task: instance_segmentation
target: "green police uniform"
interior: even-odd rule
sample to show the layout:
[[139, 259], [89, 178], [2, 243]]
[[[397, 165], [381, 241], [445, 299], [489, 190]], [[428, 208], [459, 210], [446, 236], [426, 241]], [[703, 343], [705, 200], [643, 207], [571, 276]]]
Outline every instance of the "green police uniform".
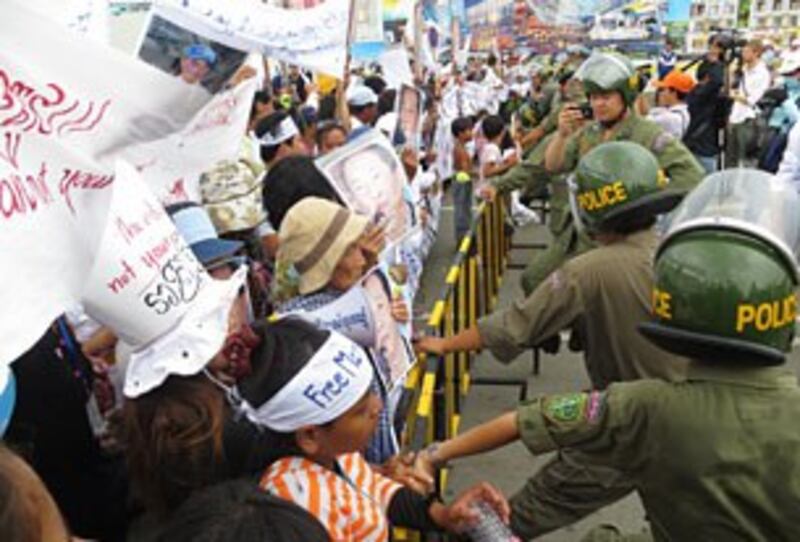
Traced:
[[[547, 278], [528, 298], [477, 321], [482, 342], [500, 361], [511, 361], [527, 345], [536, 344], [566, 328], [580, 316], [585, 322], [585, 362], [593, 387], [601, 390], [614, 382], [651, 378], [679, 381], [685, 374], [686, 360], [656, 348], [638, 333], [637, 325], [649, 318], [653, 285], [652, 259], [657, 245], [657, 236], [651, 227], [568, 260]], [[683, 194], [669, 189], [655, 157], [641, 146], [628, 142], [615, 142], [599, 146], [584, 157], [576, 171], [577, 203], [581, 208], [579, 217], [589, 230], [598, 230], [641, 216], [654, 216], [673, 207]], [[634, 489], [629, 480], [614, 469], [597, 466], [586, 467], [580, 453], [571, 450], [564, 453], [538, 472], [511, 500], [518, 531], [532, 537], [563, 526], [621, 498]]]
[[[657, 158], [661, 167], [668, 176], [673, 187], [688, 191], [701, 181], [704, 170], [685, 146], [655, 123], [639, 116], [629, 109], [627, 116], [617, 123], [609, 135], [599, 122], [593, 122], [569, 138], [565, 146], [562, 172], [566, 173], [575, 169], [580, 158], [599, 144], [610, 141], [630, 141], [638, 143], [651, 151]], [[555, 269], [566, 259], [594, 247], [589, 239], [578, 235], [572, 223], [563, 217], [551, 246], [543, 252], [536, 255], [535, 259], [523, 273], [521, 280], [525, 293], [532, 291]], [[635, 98], [635, 73], [629, 62], [621, 57], [611, 61], [604, 61], [603, 57], [612, 55], [598, 55], [599, 60], [590, 59], [586, 64], [589, 68], [581, 67], [578, 72], [584, 83], [587, 94], [598, 91], [619, 90], [629, 107]]]
[[[722, 362], [720, 367], [692, 363], [686, 383], [674, 384], [650, 380], [611, 385], [607, 391], [550, 396], [519, 406], [518, 425], [522, 440], [535, 455], [563, 448], [580, 451], [584, 466], [598, 465], [610, 467], [623, 474], [640, 494], [656, 540], [800, 540], [800, 522], [796, 521], [800, 503], [800, 394], [796, 376], [780, 368], [727, 368]], [[517, 514], [512, 514], [512, 528], [519, 536], [533, 536]]]
[[[800, 524], [795, 519], [800, 506], [800, 394], [796, 375], [782, 365], [795, 335], [797, 273], [796, 260], [798, 197], [792, 186], [755, 171], [722, 172], [707, 179], [674, 214], [671, 228], [657, 251], [652, 306], [653, 320], [638, 325], [644, 335], [667, 352], [691, 356], [686, 378], [682, 383], [650, 380], [613, 384], [606, 390], [543, 397], [518, 408], [518, 426], [521, 438], [534, 454], [560, 449], [560, 455], [579, 477], [583, 469], [607, 468], [618, 474], [617, 485], [631, 484], [640, 494], [656, 540], [799, 540]], [[535, 511], [530, 504], [513, 500], [512, 528], [521, 536], [533, 536], [542, 531], [532, 523], [552, 521], [549, 487], [527, 496], [545, 501], [550, 507]], [[582, 511], [586, 503], [576, 497], [573, 509]], [[603, 539], [613, 539], [611, 530], [605, 530]], [[532, 521], [530, 512], [540, 512]]]
[[653, 282], [652, 258], [658, 241], [656, 232], [650, 229], [634, 233], [619, 241], [586, 253], [568, 261], [548, 277], [530, 296], [479, 320], [478, 327], [483, 344], [500, 361], [511, 362], [530, 344], [536, 344], [568, 327], [578, 316], [584, 315], [587, 323], [585, 356], [587, 368], [593, 387], [604, 390], [610, 383], [651, 377], [671, 380], [680, 378], [685, 366], [673, 356], [660, 350], [641, 337], [635, 326], [649, 317]]

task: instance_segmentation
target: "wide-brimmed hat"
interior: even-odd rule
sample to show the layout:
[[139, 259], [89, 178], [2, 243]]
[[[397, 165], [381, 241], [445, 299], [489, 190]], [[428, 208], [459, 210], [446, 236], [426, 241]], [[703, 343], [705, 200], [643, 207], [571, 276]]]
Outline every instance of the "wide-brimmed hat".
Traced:
[[118, 163], [115, 183], [105, 227], [80, 299], [88, 315], [113, 331], [131, 352], [123, 390], [126, 397], [135, 398], [159, 386], [171, 375], [192, 375], [200, 373], [223, 346], [228, 333], [229, 312], [246, 278], [247, 266], [240, 267], [229, 280], [218, 280], [209, 276], [173, 223], [131, 165]]
[[249, 165], [241, 160], [222, 162], [201, 176], [199, 186], [204, 207], [219, 234], [254, 229], [267, 219], [262, 200], [262, 184]]
[[169, 206], [167, 211], [178, 230], [187, 242], [195, 256], [207, 269], [226, 262], [232, 258], [243, 246], [243, 242], [224, 239], [220, 239], [208, 214], [202, 207], [193, 202], [185, 202]]
[[328, 200], [315, 197], [307, 197], [295, 204], [285, 215], [279, 231], [279, 247], [276, 259], [283, 265], [293, 265], [299, 276], [299, 293], [304, 295], [320, 289], [329, 282], [337, 265], [350, 245], [357, 241], [367, 228], [368, 219]]

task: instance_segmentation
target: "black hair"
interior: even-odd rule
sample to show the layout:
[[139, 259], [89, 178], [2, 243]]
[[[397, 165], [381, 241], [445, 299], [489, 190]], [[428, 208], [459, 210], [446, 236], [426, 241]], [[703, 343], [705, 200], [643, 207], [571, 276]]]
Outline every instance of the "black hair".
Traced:
[[191, 201], [184, 201], [167, 205], [164, 209], [171, 218], [177, 213], [183, 210], [191, 208], [200, 207], [200, 205], [195, 202]]
[[387, 89], [379, 95], [378, 104], [378, 115], [379, 117], [387, 113], [394, 111], [397, 95], [397, 91], [394, 89]]
[[376, 95], [380, 95], [386, 88], [387, 84], [381, 77], [373, 75], [364, 79], [363, 84], [367, 87], [371, 89]]
[[505, 124], [502, 118], [498, 115], [489, 115], [484, 118], [481, 125], [482, 132], [486, 138], [491, 140], [501, 134], [505, 128]]
[[253, 102], [251, 107], [250, 116], [251, 120], [256, 114], [258, 105], [264, 105], [268, 104], [272, 102], [273, 97], [271, 92], [267, 90], [260, 90], [255, 92]]
[[[281, 124], [286, 118], [290, 117], [290, 113], [283, 111], [276, 111], [263, 119], [256, 125], [255, 132], [256, 138], [261, 139], [265, 134], [269, 133], [273, 135], [277, 135]], [[261, 158], [266, 164], [274, 160], [281, 145], [292, 141], [287, 139], [287, 141], [276, 145], [260, 145], [260, 152]]]
[[159, 542], [212, 542], [245, 541], [276, 542], [328, 542], [329, 536], [322, 524], [305, 510], [292, 503], [259, 489], [255, 480], [240, 479], [223, 482], [195, 493], [175, 512], [161, 530], [158, 538]]
[[346, 137], [347, 132], [343, 125], [337, 122], [327, 121], [318, 124], [317, 132], [316, 137], [316, 142], [318, 146], [321, 146], [327, 134], [333, 131], [338, 130], [342, 132]]
[[454, 137], [458, 138], [460, 134], [465, 131], [470, 130], [473, 126], [473, 122], [471, 118], [467, 117], [459, 117], [452, 122], [451, 127], [451, 132]]
[[292, 206], [303, 198], [310, 196], [317, 196], [343, 205], [343, 203], [323, 173], [316, 166], [313, 159], [307, 156], [290, 156], [280, 161], [268, 170], [263, 186], [262, 197], [264, 206], [268, 213], [270, 222], [274, 228], [278, 229], [285, 215]]
[[375, 103], [367, 103], [369, 104], [361, 105], [357, 106], [357, 105], [348, 104], [349, 111], [354, 117], [360, 114], [364, 111], [371, 107], [377, 107]]
[[[316, 328], [313, 324], [299, 318], [287, 317], [279, 321], [265, 326], [261, 332], [262, 341], [251, 357], [251, 373], [239, 381], [237, 386], [240, 397], [256, 408], [271, 399], [295, 377], [328, 339], [330, 332]], [[266, 435], [264, 441], [269, 449], [261, 450], [260, 455], [266, 456], [266, 464], [291, 455], [304, 455], [296, 443], [294, 433], [283, 433], [263, 428]]]
[[487, 59], [487, 65], [490, 66], [495, 66], [497, 63], [497, 58], [494, 54], [490, 54]]
[[319, 102], [318, 119], [320, 122], [334, 119], [336, 116], [336, 97], [334, 93], [332, 93], [321, 97]]

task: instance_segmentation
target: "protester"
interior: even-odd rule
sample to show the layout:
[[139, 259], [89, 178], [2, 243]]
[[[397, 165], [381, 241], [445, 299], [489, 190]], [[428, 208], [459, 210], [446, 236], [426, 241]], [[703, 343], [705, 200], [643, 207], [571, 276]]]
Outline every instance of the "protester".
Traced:
[[377, 120], [378, 116], [378, 96], [373, 90], [366, 86], [360, 85], [348, 90], [347, 95], [347, 103], [350, 114], [351, 129], [348, 137], [348, 141], [354, 139], [371, 128]]
[[[277, 298], [282, 302], [277, 309], [283, 314], [317, 310], [330, 304], [359, 283], [366, 273], [377, 261], [377, 257], [384, 243], [383, 232], [380, 228], [370, 227], [366, 218], [355, 214], [334, 203], [317, 198], [305, 198], [289, 210], [280, 230], [281, 245], [277, 263], [279, 273]], [[394, 410], [388, 394], [393, 384], [386, 370], [378, 370], [374, 390], [383, 402], [378, 429], [365, 450], [365, 457], [379, 466], [398, 452], [397, 439], [393, 428]], [[394, 299], [390, 317], [403, 323], [409, 320], [408, 309], [402, 299]], [[374, 363], [380, 367], [387, 367], [393, 362], [376, 349]], [[382, 315], [373, 315], [376, 321], [381, 319]]]
[[5, 446], [0, 443], [0, 538], [7, 542], [66, 541], [73, 540], [55, 502], [40, 478], [24, 461]]
[[319, 157], [324, 156], [334, 150], [346, 144], [347, 140], [347, 131], [342, 125], [334, 121], [326, 121], [319, 124], [317, 134], [317, 153]]
[[166, 542], [234, 542], [249, 541], [272, 542], [328, 542], [330, 538], [321, 523], [301, 508], [262, 491], [249, 479], [237, 479], [211, 486], [192, 495], [174, 514], [162, 530], [159, 540]]
[[654, 84], [657, 90], [656, 99], [657, 107], [652, 108], [648, 113], [647, 117], [658, 124], [677, 139], [682, 139], [690, 123], [690, 117], [686, 99], [687, 95], [695, 87], [695, 82], [691, 76], [674, 69]]
[[[260, 483], [262, 489], [304, 508], [320, 521], [334, 540], [389, 541], [389, 526], [407, 527], [424, 531], [459, 531], [477, 518], [472, 503], [485, 500], [504, 518], [508, 517], [507, 503], [489, 484], [477, 485], [463, 493], [450, 506], [434, 501], [387, 478], [372, 469], [357, 452], [366, 445], [378, 421], [382, 401], [370, 389], [375, 376], [370, 359], [359, 346], [335, 332], [321, 331], [299, 320], [286, 322], [284, 335], [291, 338], [292, 349], [270, 359], [259, 360], [253, 376], [264, 384], [256, 388], [245, 383], [239, 389], [244, 411], [250, 420], [274, 434], [279, 444], [273, 449], [277, 460], [266, 468]], [[323, 393], [327, 383], [339, 386], [338, 394]]]

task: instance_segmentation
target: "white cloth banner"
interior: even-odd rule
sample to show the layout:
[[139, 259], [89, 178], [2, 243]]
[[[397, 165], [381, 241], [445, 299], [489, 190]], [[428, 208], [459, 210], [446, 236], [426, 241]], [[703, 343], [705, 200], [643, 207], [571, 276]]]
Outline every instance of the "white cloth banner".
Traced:
[[138, 168], [158, 196], [181, 191], [180, 200], [187, 191], [178, 176], [204, 170], [220, 159], [236, 156], [255, 84], [252, 80], [209, 100], [209, 95], [118, 51], [98, 45], [11, 0], [0, 3], [0, 207], [0, 282], [6, 311], [0, 312], [0, 362], [13, 360], [31, 346], [53, 319], [78, 300], [105, 222], [116, 158], [126, 158]]
[[258, 50], [265, 56], [298, 65], [315, 71], [341, 77], [344, 72], [347, 53], [347, 38], [350, 0], [328, 0], [313, 8], [301, 10], [283, 9], [247, 0], [161, 0], [154, 8], [154, 13], [186, 28], [233, 48], [248, 51]]
[[375, 346], [375, 325], [371, 307], [361, 286], [357, 285], [331, 302], [317, 309], [310, 311], [293, 311], [281, 316], [295, 314], [314, 324], [318, 328], [336, 331], [340, 333], [364, 347], [371, 348]]

